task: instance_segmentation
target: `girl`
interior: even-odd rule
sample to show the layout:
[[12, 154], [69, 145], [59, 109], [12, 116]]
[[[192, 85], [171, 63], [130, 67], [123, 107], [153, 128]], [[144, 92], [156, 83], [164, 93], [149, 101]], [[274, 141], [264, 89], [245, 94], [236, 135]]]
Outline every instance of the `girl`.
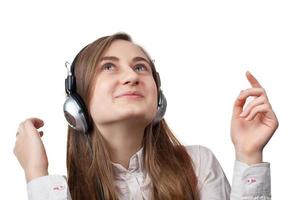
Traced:
[[[68, 121], [67, 156], [67, 179], [64, 175], [48, 175], [48, 160], [41, 138], [44, 132], [36, 130], [44, 125], [43, 120], [36, 118], [27, 119], [19, 125], [14, 152], [24, 170], [27, 182], [28, 196], [30, 200], [51, 199], [95, 200], [106, 199], [132, 199], [136, 200], [149, 199], [169, 200], [167, 199], [193, 200], [262, 199], [270, 199], [270, 164], [262, 161], [262, 155], [263, 149], [274, 133], [278, 126], [278, 120], [269, 102], [266, 92], [256, 79], [248, 71], [246, 75], [252, 87], [241, 91], [234, 103], [231, 125], [231, 136], [235, 149], [236, 157], [231, 188], [219, 163], [214, 155], [208, 148], [198, 145], [183, 146], [174, 135], [163, 118], [166, 106], [166, 100], [160, 88], [160, 81], [159, 76], [150, 57], [143, 48], [132, 41], [129, 35], [121, 33], [99, 38], [81, 50], [72, 63], [71, 72], [71, 78], [75, 75], [76, 83], [67, 76], [66, 91], [80, 107], [80, 112], [72, 114], [68, 105], [74, 105], [67, 101], [64, 105], [65, 116]], [[243, 112], [243, 107], [248, 96], [256, 97]]]

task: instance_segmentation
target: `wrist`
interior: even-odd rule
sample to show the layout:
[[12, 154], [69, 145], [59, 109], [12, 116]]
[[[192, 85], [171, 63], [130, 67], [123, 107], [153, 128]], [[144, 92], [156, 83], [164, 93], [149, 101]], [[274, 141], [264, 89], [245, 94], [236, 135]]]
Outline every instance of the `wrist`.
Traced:
[[262, 151], [249, 154], [236, 151], [236, 160], [241, 161], [239, 162], [243, 162], [249, 165], [260, 163], [264, 162], [263, 161], [262, 157]]
[[26, 181], [27, 183], [32, 180], [36, 178], [48, 175], [48, 170], [44, 170], [46, 169], [42, 170], [29, 170], [25, 171], [25, 175]]

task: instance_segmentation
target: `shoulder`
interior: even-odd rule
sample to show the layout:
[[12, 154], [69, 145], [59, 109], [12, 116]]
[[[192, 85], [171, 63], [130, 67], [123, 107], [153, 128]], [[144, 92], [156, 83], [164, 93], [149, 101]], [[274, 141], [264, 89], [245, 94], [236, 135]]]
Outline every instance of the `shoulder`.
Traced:
[[202, 157], [205, 160], [213, 159], [215, 156], [213, 152], [208, 147], [200, 145], [186, 145], [185, 148], [188, 153], [192, 159], [195, 163], [200, 164], [202, 161]]
[[212, 150], [205, 146], [201, 145], [186, 145], [185, 148], [192, 160], [194, 165], [194, 169], [196, 173], [200, 178], [200, 176], [204, 176], [209, 173], [207, 172], [219, 170], [221, 171], [221, 167], [217, 159]]
[[189, 145], [185, 147], [191, 158], [193, 162], [196, 175], [198, 179], [198, 185], [202, 199], [230, 199], [229, 195], [230, 193], [230, 185], [221, 166], [218, 161], [213, 152], [208, 148], [204, 146], [200, 145]]
[[212, 152], [208, 147], [201, 145], [185, 145], [185, 147], [188, 152], [195, 153], [208, 153]]

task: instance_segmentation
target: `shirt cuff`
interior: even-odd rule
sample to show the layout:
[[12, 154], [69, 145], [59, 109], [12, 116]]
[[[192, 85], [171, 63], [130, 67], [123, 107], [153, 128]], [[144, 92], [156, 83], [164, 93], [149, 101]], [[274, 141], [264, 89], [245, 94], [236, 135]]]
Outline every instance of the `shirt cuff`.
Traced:
[[231, 196], [235, 199], [247, 199], [266, 200], [271, 198], [271, 188], [270, 167], [270, 163], [266, 162], [255, 164], [249, 165], [245, 163], [235, 160], [234, 166], [232, 186]]
[[31, 200], [67, 200], [68, 194], [68, 187], [67, 180], [65, 176], [57, 175], [46, 175], [48, 176], [44, 176], [36, 178], [32, 180], [27, 183], [28, 199]]

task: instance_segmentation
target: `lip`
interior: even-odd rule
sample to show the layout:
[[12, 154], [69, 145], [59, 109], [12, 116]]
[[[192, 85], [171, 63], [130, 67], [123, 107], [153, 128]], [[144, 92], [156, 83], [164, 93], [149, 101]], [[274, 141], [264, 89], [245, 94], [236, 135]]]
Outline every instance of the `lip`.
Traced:
[[144, 97], [140, 92], [136, 91], [130, 91], [123, 93], [117, 96], [116, 98], [123, 97], [123, 96], [132, 97]]

